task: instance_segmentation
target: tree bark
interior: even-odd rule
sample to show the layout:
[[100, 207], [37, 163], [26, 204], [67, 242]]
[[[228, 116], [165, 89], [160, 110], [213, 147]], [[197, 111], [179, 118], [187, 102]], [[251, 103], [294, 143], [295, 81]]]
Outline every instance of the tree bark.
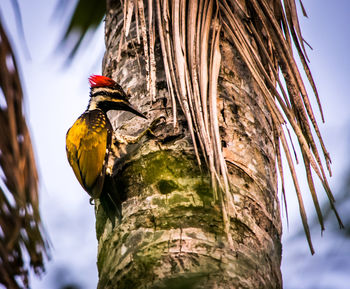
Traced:
[[217, 103], [222, 144], [229, 171], [229, 179], [233, 192], [235, 212], [230, 215], [230, 231], [233, 241], [233, 247], [228, 244], [219, 203], [215, 202], [209, 176], [204, 166], [199, 166], [195, 156], [192, 143], [183, 114], [178, 109], [178, 126], [173, 129], [170, 97], [167, 90], [159, 40], [154, 44], [157, 67], [157, 89], [156, 100], [152, 101], [147, 90], [147, 82], [142, 42], [138, 44], [134, 22], [131, 31], [121, 51], [121, 59], [117, 61], [123, 12], [118, 1], [109, 1], [107, 8], [106, 25], [106, 51], [103, 67], [104, 74], [113, 78], [125, 89], [130, 89], [131, 103], [140, 107], [141, 111], [147, 112], [148, 121], [141, 120], [126, 113], [109, 115], [118, 134], [135, 135], [147, 127], [151, 121], [162, 115], [166, 117], [166, 122], [159, 125], [154, 132], [157, 138], [145, 135], [138, 144], [128, 146], [126, 154], [116, 161], [115, 171], [118, 190], [123, 199], [121, 220], [114, 228], [97, 202], [96, 207], [96, 228], [99, 245], [98, 254], [99, 288], [283, 288], [280, 270], [281, 256], [281, 229], [275, 165], [276, 157], [272, 123], [265, 101], [235, 49], [227, 39], [225, 34], [221, 33], [221, 45], [222, 63], [219, 80], [219, 98]]

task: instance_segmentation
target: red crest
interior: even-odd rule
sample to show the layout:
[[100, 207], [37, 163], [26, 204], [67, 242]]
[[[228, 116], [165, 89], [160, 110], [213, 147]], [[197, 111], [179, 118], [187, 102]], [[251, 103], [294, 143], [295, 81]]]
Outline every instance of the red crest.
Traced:
[[89, 81], [91, 88], [98, 87], [113, 87], [116, 83], [115, 81], [108, 77], [99, 75], [92, 75], [89, 77]]

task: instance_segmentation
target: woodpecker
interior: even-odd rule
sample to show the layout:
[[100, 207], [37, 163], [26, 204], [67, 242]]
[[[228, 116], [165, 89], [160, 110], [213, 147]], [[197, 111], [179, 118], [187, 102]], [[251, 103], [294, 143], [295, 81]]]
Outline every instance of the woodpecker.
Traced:
[[104, 183], [106, 183], [106, 170], [109, 154], [112, 152], [113, 132], [112, 126], [107, 116], [108, 110], [115, 110], [128, 111], [140, 117], [148, 119], [145, 115], [131, 105], [127, 98], [126, 94], [120, 85], [110, 78], [98, 75], [93, 75], [89, 77], [90, 87], [90, 100], [86, 111], [79, 117], [68, 131], [66, 135], [66, 149], [67, 157], [77, 179], [86, 192], [90, 195], [91, 199], [101, 198], [101, 204], [104, 191]]

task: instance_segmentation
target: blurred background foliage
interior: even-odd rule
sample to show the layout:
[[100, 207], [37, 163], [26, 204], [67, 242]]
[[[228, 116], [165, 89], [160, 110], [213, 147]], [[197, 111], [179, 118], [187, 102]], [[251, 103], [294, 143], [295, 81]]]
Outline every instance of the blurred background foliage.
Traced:
[[29, 267], [31, 267], [38, 276], [44, 271], [44, 258], [49, 256], [49, 244], [41, 224], [38, 197], [38, 175], [31, 140], [22, 107], [23, 95], [22, 85], [17, 64], [16, 56], [9, 40], [8, 34], [3, 25], [3, 19], [0, 14], [0, 96], [1, 100], [0, 113], [0, 174], [1, 178], [0, 185], [0, 283], [7, 288], [25, 288], [29, 286], [28, 279]]

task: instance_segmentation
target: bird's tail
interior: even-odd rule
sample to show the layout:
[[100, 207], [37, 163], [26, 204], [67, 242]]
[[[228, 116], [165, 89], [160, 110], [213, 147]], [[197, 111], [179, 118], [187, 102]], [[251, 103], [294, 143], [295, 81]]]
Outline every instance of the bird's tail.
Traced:
[[103, 189], [100, 198], [100, 202], [103, 209], [107, 217], [111, 220], [113, 227], [114, 227], [116, 220], [120, 223], [122, 216], [121, 203], [121, 199], [119, 194], [118, 193], [116, 184], [114, 178], [111, 176], [106, 174], [105, 177]]

